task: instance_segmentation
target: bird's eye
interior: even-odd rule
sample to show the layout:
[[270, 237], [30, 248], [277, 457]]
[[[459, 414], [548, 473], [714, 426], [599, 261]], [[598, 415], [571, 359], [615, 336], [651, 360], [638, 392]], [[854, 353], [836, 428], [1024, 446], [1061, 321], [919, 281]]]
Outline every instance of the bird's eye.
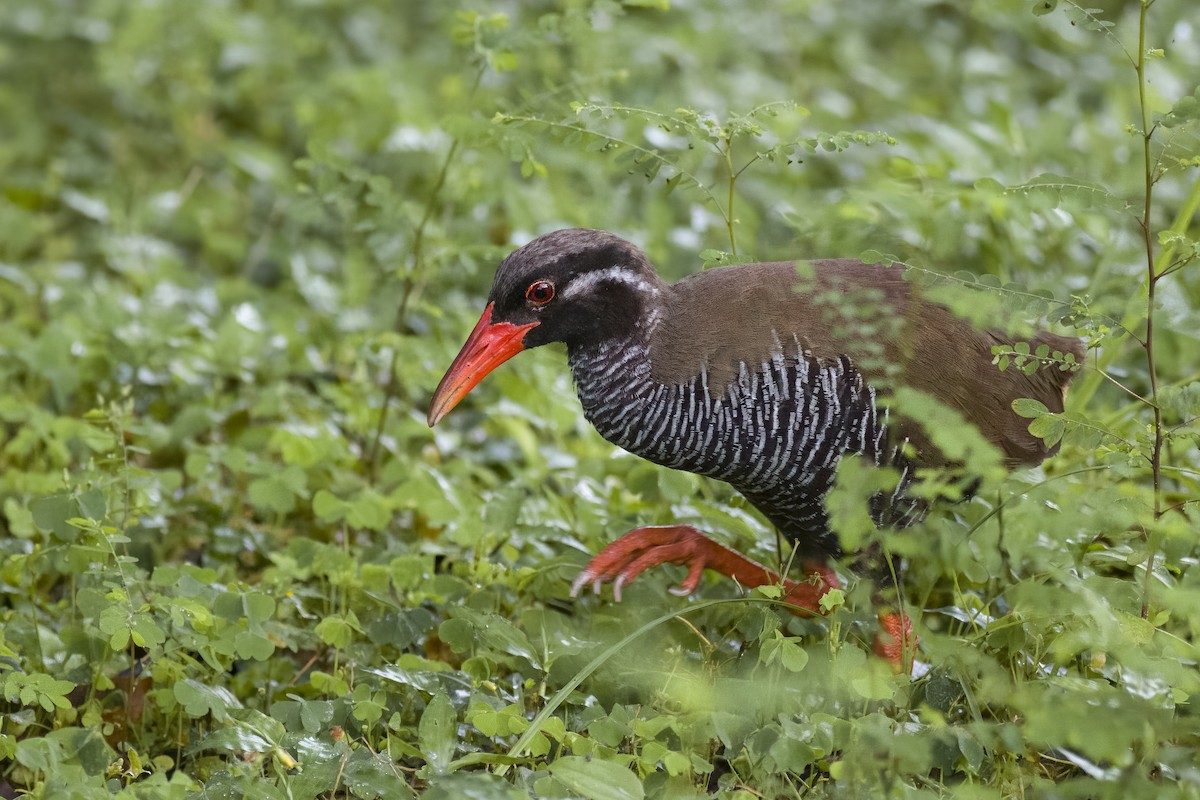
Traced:
[[552, 282], [542, 280], [538, 280], [531, 284], [527, 289], [525, 295], [528, 301], [536, 305], [541, 306], [550, 302], [555, 297], [555, 288]]

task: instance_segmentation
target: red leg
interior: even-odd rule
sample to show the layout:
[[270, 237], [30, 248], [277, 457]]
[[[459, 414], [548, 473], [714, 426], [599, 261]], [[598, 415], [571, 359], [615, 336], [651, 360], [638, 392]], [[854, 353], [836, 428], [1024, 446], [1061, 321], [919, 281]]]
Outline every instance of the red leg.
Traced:
[[[622, 586], [650, 567], [671, 563], [686, 564], [689, 572], [680, 585], [669, 590], [678, 595], [687, 595], [695, 590], [705, 569], [712, 569], [749, 588], [781, 584], [784, 590], [783, 600], [794, 613], [803, 616], [823, 616], [820, 600], [828, 590], [840, 587], [840, 580], [828, 566], [815, 561], [808, 561], [803, 564], [806, 579], [802, 581], [783, 579], [774, 571], [713, 540], [691, 525], [638, 527], [607, 546], [587, 564], [572, 584], [570, 593], [573, 598], [589, 583], [598, 594], [602, 583], [613, 581], [615, 598], [619, 603]], [[893, 614], [880, 614], [880, 629], [873, 650], [899, 670], [903, 669], [906, 659], [910, 664], [916, 641], [908, 616]]]
[[826, 565], [816, 561], [805, 561], [802, 565], [805, 577], [803, 581], [783, 580], [784, 593], [782, 600], [790, 605], [788, 609], [800, 616], [823, 616], [827, 612], [821, 609], [820, 600], [829, 590], [841, 588], [841, 583], [834, 571]]

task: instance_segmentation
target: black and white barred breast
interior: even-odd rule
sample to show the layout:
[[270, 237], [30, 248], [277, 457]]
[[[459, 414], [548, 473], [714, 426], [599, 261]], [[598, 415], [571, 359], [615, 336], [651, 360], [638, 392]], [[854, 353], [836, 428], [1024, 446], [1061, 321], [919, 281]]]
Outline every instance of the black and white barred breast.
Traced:
[[741, 364], [737, 376], [725, 386], [710, 386], [706, 368], [684, 383], [663, 383], [652, 378], [648, 344], [635, 340], [574, 349], [569, 356], [584, 414], [604, 438], [623, 449], [661, 465], [728, 481], [786, 535], [807, 550], [835, 555], [841, 552], [829, 527], [823, 498], [832, 486], [839, 461], [844, 454], [859, 454], [877, 465], [890, 464], [902, 469], [901, 483], [889, 497], [873, 497], [870, 506], [877, 525], [911, 522], [920, 511], [902, 496], [912, 473], [898, 446], [888, 446], [886, 410], [877, 406], [875, 391], [847, 355], [827, 360], [817, 358], [794, 337], [763, 364]]

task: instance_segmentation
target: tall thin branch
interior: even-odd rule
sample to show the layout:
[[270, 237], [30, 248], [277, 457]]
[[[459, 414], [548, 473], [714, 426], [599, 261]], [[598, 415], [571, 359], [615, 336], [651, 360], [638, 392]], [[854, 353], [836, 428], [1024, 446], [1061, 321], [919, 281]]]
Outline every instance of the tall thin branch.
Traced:
[[[1162, 470], [1162, 452], [1164, 437], [1162, 410], [1159, 402], [1154, 343], [1156, 288], [1161, 275], [1156, 273], [1155, 265], [1154, 240], [1151, 227], [1151, 217], [1155, 176], [1151, 145], [1155, 129], [1149, 125], [1146, 91], [1146, 42], [1147, 13], [1154, 0], [1142, 0], [1139, 13], [1138, 49], [1135, 68], [1137, 74], [1144, 174], [1144, 191], [1142, 216], [1140, 222], [1145, 252], [1147, 289], [1146, 330], [1143, 344], [1145, 353], [1150, 387], [1150, 403], [1153, 415], [1153, 440], [1151, 456], [1152, 483], [1154, 498], [1154, 521], [1157, 522], [1163, 513], [1161, 476]], [[1150, 593], [1155, 557], [1156, 530], [1152, 527], [1148, 535], [1148, 549], [1141, 612], [1143, 618], [1149, 617]]]

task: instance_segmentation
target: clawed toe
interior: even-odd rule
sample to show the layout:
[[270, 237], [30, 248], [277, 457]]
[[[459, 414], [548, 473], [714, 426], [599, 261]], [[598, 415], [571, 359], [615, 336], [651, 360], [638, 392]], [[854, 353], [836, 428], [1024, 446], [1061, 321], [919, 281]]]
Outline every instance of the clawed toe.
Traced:
[[[575, 598], [589, 582], [598, 594], [603, 583], [612, 582], [616, 601], [620, 601], [623, 587], [649, 568], [668, 563], [681, 564], [687, 566], [687, 574], [680, 584], [668, 590], [676, 596], [688, 596], [698, 588], [706, 569], [712, 569], [734, 579], [747, 589], [782, 581], [775, 572], [714, 541], [690, 525], [676, 525], [637, 528], [608, 545], [588, 563], [572, 584], [570, 595]], [[805, 582], [785, 581], [786, 601], [807, 614], [822, 614], [818, 600], [828, 589], [840, 586], [836, 576], [825, 564], [808, 563], [805, 571], [817, 579]]]
[[568, 595], [573, 598], [578, 598], [583, 590], [590, 585], [594, 594], [600, 596], [604, 583], [613, 581], [614, 599], [619, 602], [621, 598], [621, 588], [634, 576], [628, 575], [626, 571], [618, 571], [614, 569], [596, 569], [589, 563], [578, 575], [572, 583]]
[[569, 596], [573, 598], [578, 597], [581, 590], [590, 583], [593, 585], [594, 592], [598, 594], [600, 590], [600, 579], [589, 570], [585, 568], [579, 574], [573, 582], [570, 588]]
[[605, 582], [612, 582], [615, 600], [620, 602], [623, 587], [648, 568], [667, 563], [684, 563], [689, 565], [688, 575], [680, 586], [671, 590], [675, 595], [689, 595], [698, 584], [706, 562], [704, 555], [696, 546], [697, 539], [707, 543], [708, 539], [689, 525], [637, 528], [606, 547], [587, 564], [571, 585], [570, 596], [578, 597], [583, 588], [590, 583], [597, 595]]

